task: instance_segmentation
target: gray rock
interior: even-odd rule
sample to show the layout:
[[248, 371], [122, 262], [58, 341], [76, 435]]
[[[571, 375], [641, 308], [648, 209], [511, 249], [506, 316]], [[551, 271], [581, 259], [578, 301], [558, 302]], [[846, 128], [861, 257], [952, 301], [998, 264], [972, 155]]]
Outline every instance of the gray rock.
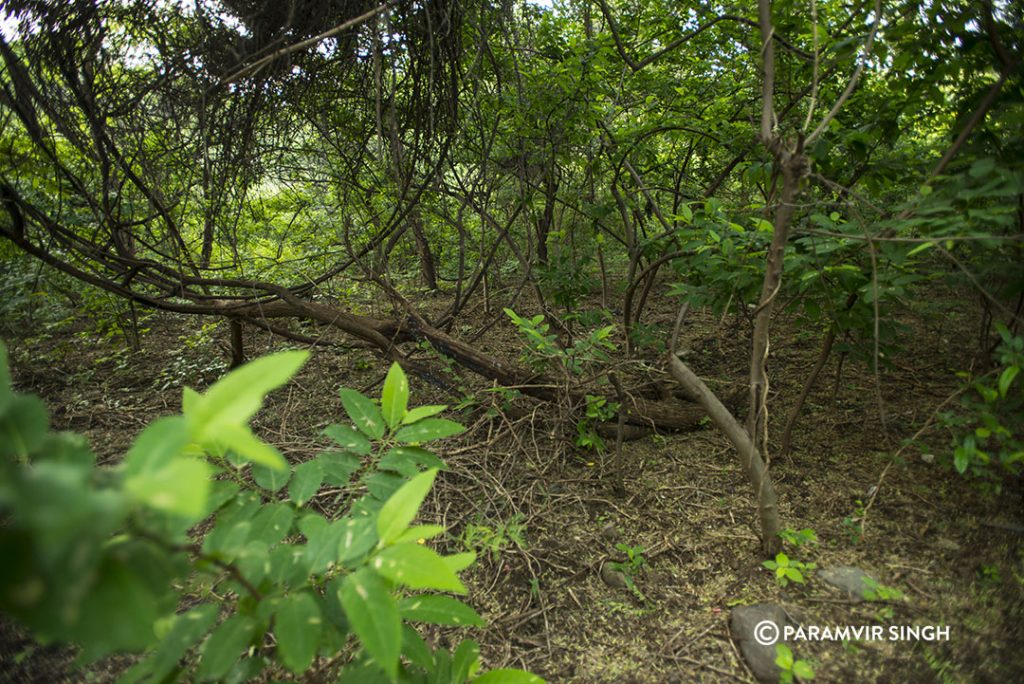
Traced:
[[610, 563], [605, 562], [600, 569], [600, 577], [608, 586], [617, 589], [628, 589], [629, 587], [625, 574], [622, 572], [613, 568]]
[[[765, 636], [781, 635], [787, 623], [786, 611], [780, 606], [775, 604], [759, 604], [748, 606], [738, 606], [732, 609], [730, 616], [730, 634], [737, 643], [740, 653], [757, 680], [761, 682], [778, 682], [781, 670], [775, 663], [776, 654], [775, 641], [769, 644], [761, 643]], [[763, 626], [766, 621], [773, 623], [775, 629]]]
[[851, 566], [837, 566], [830, 568], [826, 568], [819, 571], [818, 576], [827, 583], [842, 592], [849, 599], [858, 602], [865, 600], [865, 594], [872, 586], [878, 584], [869, 575], [859, 568]]

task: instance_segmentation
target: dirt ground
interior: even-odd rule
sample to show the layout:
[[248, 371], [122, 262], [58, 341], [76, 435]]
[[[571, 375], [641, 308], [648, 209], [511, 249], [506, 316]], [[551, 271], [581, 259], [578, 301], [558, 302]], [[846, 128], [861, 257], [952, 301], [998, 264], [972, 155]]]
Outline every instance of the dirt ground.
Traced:
[[[624, 494], [615, 491], [612, 460], [572, 446], [575, 427], [549, 408], [521, 398], [508, 408], [502, 395], [461, 370], [449, 377], [473, 402], [453, 416], [471, 429], [437, 449], [451, 468], [439, 478], [425, 514], [448, 525], [447, 550], [477, 549], [480, 559], [466, 574], [470, 601], [488, 622], [487, 628], [458, 633], [479, 640], [487, 667], [525, 667], [553, 682], [753, 681], [729, 635], [728, 614], [734, 605], [781, 602], [794, 622], [805, 625], [949, 625], [949, 641], [799, 643], [795, 653], [813, 664], [819, 682], [1024, 681], [1024, 563], [1021, 481], [1009, 482], [1000, 494], [987, 493], [913, 447], [901, 448], [959, 388], [954, 373], [971, 364], [974, 321], [965, 315], [906, 321], [911, 342], [877, 378], [865, 364], [849, 358], [836, 384], [837, 356], [831, 358], [798, 423], [791, 455], [770, 464], [786, 528], [815, 530], [818, 544], [787, 549], [791, 556], [821, 567], [855, 565], [904, 596], [886, 602], [851, 603], [810, 572], [807, 584], [780, 587], [762, 562], [751, 493], [730, 443], [710, 425], [691, 433], [654, 435], [623, 444]], [[52, 330], [7, 335], [16, 385], [44, 397], [57, 428], [84, 432], [103, 462], [115, 462], [144, 425], [156, 417], [179, 410], [182, 384], [203, 388], [226, 369], [226, 326], [161, 313], [146, 318], [141, 351], [132, 353], [119, 338], [97, 339], [88, 320], [76, 320]], [[319, 350], [291, 386], [275, 394], [254, 422], [259, 433], [298, 463], [324, 448], [323, 426], [344, 419], [336, 388], [377, 391], [386, 366], [364, 350]], [[743, 324], [698, 313], [690, 317], [686, 336], [692, 368], [725, 393], [742, 386], [747, 373], [749, 334]], [[778, 318], [770, 365], [772, 436], [776, 437], [819, 352], [820, 333], [802, 329], [797, 318]], [[35, 647], [8, 624], [1, 627], [0, 680], [45, 682], [111, 680], [126, 661], [110, 659], [87, 673], [71, 673], [68, 649]], [[647, 562], [636, 578], [642, 597], [601, 581], [602, 564], [624, 560], [616, 544], [640, 547]], [[515, 359], [520, 353], [512, 326], [502, 321], [481, 338], [483, 348]], [[458, 401], [414, 376], [412, 405]], [[253, 355], [285, 346], [265, 332], [248, 330], [247, 347]], [[671, 327], [673, 312], [654, 305], [644, 321]], [[937, 447], [947, 447], [950, 438], [930, 426], [921, 435]], [[439, 630], [429, 638], [444, 644], [456, 634]]]

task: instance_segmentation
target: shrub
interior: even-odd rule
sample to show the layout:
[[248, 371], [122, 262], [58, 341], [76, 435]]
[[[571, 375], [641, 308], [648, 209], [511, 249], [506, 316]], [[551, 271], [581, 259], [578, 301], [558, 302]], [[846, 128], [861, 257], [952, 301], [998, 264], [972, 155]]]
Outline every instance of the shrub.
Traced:
[[[426, 543], [445, 528], [412, 524], [443, 462], [419, 444], [463, 431], [459, 424], [437, 417], [445, 406], [407, 408], [408, 382], [397, 363], [388, 374], [379, 405], [354, 390], [341, 389], [341, 399], [353, 426], [337, 424], [325, 431], [339, 446], [293, 468], [274, 447], [255, 437], [248, 424], [269, 392], [287, 382], [306, 361], [307, 352], [288, 351], [261, 358], [228, 374], [202, 395], [185, 389], [182, 415], [157, 419], [141, 433], [117, 468], [100, 468], [80, 435], [50, 432], [46, 410], [39, 398], [12, 393], [4, 348], [0, 345], [0, 554], [0, 607], [44, 642], [70, 642], [81, 646], [80, 664], [116, 651], [142, 652], [144, 657], [123, 675], [123, 681], [248, 681], [270, 668], [274, 678], [339, 677], [338, 681], [538, 682], [539, 678], [518, 670], [497, 670], [478, 677], [480, 651], [474, 641], [464, 640], [451, 651], [429, 648], [412, 625], [416, 623], [479, 627], [483, 621], [471, 607], [444, 593], [467, 593], [458, 573], [475, 561], [474, 553], [441, 556]], [[310, 504], [324, 485], [340, 488], [345, 515], [329, 520]]]

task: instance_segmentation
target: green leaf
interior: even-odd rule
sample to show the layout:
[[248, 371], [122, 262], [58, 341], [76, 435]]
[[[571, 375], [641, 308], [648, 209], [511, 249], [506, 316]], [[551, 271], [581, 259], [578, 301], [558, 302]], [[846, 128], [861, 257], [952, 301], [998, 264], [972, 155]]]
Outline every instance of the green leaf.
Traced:
[[378, 539], [373, 519], [368, 517], [348, 518], [335, 522], [344, 528], [336, 551], [336, 560], [343, 564], [360, 558], [370, 551], [376, 546]]
[[225, 448], [231, 449], [237, 454], [252, 463], [283, 471], [288, 469], [288, 463], [277, 449], [257, 438], [247, 425], [223, 425], [217, 430], [215, 443]]
[[179, 661], [185, 654], [212, 626], [218, 616], [218, 606], [214, 604], [202, 604], [175, 618], [173, 627], [161, 641], [153, 655], [151, 665], [152, 679], [158, 681], [177, 666]]
[[931, 242], [924, 242], [915, 247], [906, 254], [908, 258], [935, 246], [935, 243]]
[[998, 384], [999, 393], [1001, 397], [1005, 398], [1010, 387], [1020, 371], [1020, 366], [1009, 366], [1001, 373]]
[[184, 453], [190, 442], [187, 420], [181, 416], [159, 418], [145, 428], [135, 441], [123, 460], [123, 468], [126, 476], [136, 475], [148, 471], [152, 472]]
[[294, 517], [294, 512], [291, 506], [285, 503], [275, 503], [263, 506], [259, 512], [252, 519], [249, 540], [258, 540], [264, 543], [269, 547], [278, 543], [289, 533]]
[[402, 420], [402, 424], [411, 424], [423, 419], [435, 416], [447, 409], [447, 405], [427, 405], [408, 410]]
[[282, 489], [292, 477], [292, 470], [289, 468], [282, 469], [270, 468], [258, 465], [253, 465], [252, 470], [253, 479], [258, 486], [271, 492], [276, 492]]
[[459, 434], [465, 431], [464, 427], [456, 422], [445, 419], [428, 418], [400, 428], [395, 435], [396, 440], [403, 443], [422, 442], [443, 438]]
[[276, 585], [293, 586], [306, 581], [311, 573], [310, 568], [310, 558], [307, 547], [299, 545], [280, 545], [272, 548], [269, 555], [270, 569], [267, 578]]
[[[361, 480], [366, 487], [372, 499], [379, 501], [381, 505], [395, 493], [406, 482], [407, 478], [388, 472], [377, 471], [369, 474]], [[376, 510], [380, 510], [378, 505]]]
[[412, 664], [421, 668], [429, 672], [433, 669], [434, 664], [434, 660], [432, 652], [418, 632], [407, 624], [402, 624], [402, 645], [401, 652]]
[[545, 680], [538, 676], [528, 672], [516, 669], [499, 669], [490, 671], [473, 680], [473, 684], [545, 684]]
[[444, 532], [446, 528], [438, 525], [421, 525], [409, 528], [393, 541], [397, 544], [400, 543], [419, 542], [424, 541]]
[[256, 635], [258, 627], [256, 620], [248, 615], [236, 614], [227, 619], [211, 633], [204, 645], [201, 659], [196, 675], [197, 679], [202, 681], [222, 679]]
[[954, 465], [959, 474], [964, 474], [969, 463], [969, 456], [967, 450], [962, 447], [957, 447], [954, 453]]
[[794, 662], [794, 657], [791, 649], [785, 643], [778, 643], [776, 646], [776, 653], [775, 664], [784, 670], [791, 670]]
[[284, 597], [277, 609], [274, 630], [277, 641], [277, 653], [282, 663], [295, 674], [303, 673], [308, 669], [315, 657], [323, 627], [321, 611], [315, 599], [307, 592], [300, 592]]
[[399, 364], [395, 361], [390, 368], [385, 380], [381, 396], [381, 410], [389, 428], [393, 429], [401, 423], [406, 414], [409, 392], [409, 387], [407, 377]]
[[0, 417], [0, 456], [7, 456], [26, 463], [29, 456], [44, 442], [49, 426], [48, 416], [44, 403], [35, 395], [12, 395], [7, 402], [6, 410]]
[[[258, 585], [272, 570], [268, 544], [258, 539], [250, 539], [239, 550], [233, 561], [243, 577], [254, 585]], [[242, 594], [248, 590], [239, 582], [235, 593]], [[251, 524], [249, 524], [250, 536], [251, 537]]]
[[340, 446], [344, 449], [363, 456], [371, 454], [371, 444], [367, 437], [353, 429], [347, 426], [337, 424], [333, 424], [324, 429], [323, 434], [331, 438]]
[[440, 470], [447, 470], [447, 465], [431, 452], [419, 447], [410, 447], [398, 447], [390, 450], [378, 461], [378, 468], [399, 473], [407, 477], [411, 477], [419, 473], [421, 467], [428, 468], [436, 468]]
[[441, 591], [449, 591], [462, 594], [466, 593], [466, 588], [456, 575], [436, 552], [425, 546], [413, 543], [406, 543], [389, 547], [377, 554], [373, 559], [371, 565], [379, 574], [399, 584], [415, 589], [433, 589]]
[[178, 457], [170, 461], [126, 477], [124, 481], [124, 491], [137, 501], [151, 508], [192, 520], [199, 520], [205, 515], [212, 470], [206, 462], [192, 457]]
[[793, 673], [799, 678], [803, 680], [810, 680], [815, 678], [815, 672], [809, 663], [803, 660], [796, 660], [793, 665]]
[[196, 432], [197, 440], [201, 441], [219, 432], [222, 426], [237, 426], [246, 425], [260, 408], [266, 394], [289, 381], [310, 356], [307, 351], [285, 351], [259, 358], [234, 370], [213, 385], [187, 412]]
[[471, 565], [476, 559], [476, 552], [463, 552], [465, 553], [454, 554], [442, 557], [442, 559], [452, 572], [456, 573], [460, 572]]
[[401, 645], [401, 619], [397, 605], [388, 588], [376, 574], [367, 568], [363, 568], [346, 577], [339, 592], [339, 599], [344, 609], [350, 625], [368, 653], [392, 680], [397, 677], [398, 661]]
[[423, 594], [402, 599], [399, 603], [399, 608], [403, 619], [432, 624], [458, 626], [473, 626], [482, 627], [485, 623], [473, 608], [458, 600], [446, 596]]
[[195, 411], [201, 401], [202, 397], [198, 392], [186, 386], [187, 387], [183, 387], [182, 398], [182, 413], [188, 415]]
[[468, 678], [477, 672], [480, 666], [479, 657], [479, 646], [475, 641], [466, 639], [462, 641], [455, 650], [452, 661], [450, 681], [459, 684], [468, 680]]
[[334, 451], [321, 453], [316, 459], [320, 461], [324, 477], [324, 481], [329, 484], [341, 487], [347, 486], [353, 473], [361, 467], [363, 461], [357, 454]]
[[307, 552], [309, 556], [309, 571], [314, 574], [319, 574], [326, 570], [332, 563], [336, 562], [339, 547], [346, 531], [345, 521], [337, 521], [327, 524], [311, 526], [306, 517], [300, 520], [300, 527], [307, 538]]
[[316, 459], [299, 464], [294, 470], [294, 476], [289, 487], [289, 497], [299, 508], [307, 502], [317, 493], [323, 481], [323, 473], [321, 463]]
[[414, 477], [402, 486], [386, 501], [381, 509], [377, 519], [377, 534], [382, 543], [390, 544], [404, 532], [415, 517], [438, 472], [435, 468]]
[[365, 435], [371, 439], [376, 440], [381, 438], [385, 431], [385, 423], [380, 411], [373, 402], [355, 390], [342, 388], [339, 393], [344, 409], [357, 428]]

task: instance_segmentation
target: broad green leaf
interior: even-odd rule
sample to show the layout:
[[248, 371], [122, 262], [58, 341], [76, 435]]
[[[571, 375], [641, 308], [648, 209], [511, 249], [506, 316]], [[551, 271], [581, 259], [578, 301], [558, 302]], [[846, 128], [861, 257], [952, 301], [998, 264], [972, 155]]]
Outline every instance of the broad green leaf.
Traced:
[[159, 418], [145, 428], [135, 441], [123, 460], [123, 468], [126, 476], [131, 476], [146, 472], [154, 472], [184, 453], [190, 442], [187, 420], [180, 416]]
[[465, 553], [454, 554], [442, 557], [442, 559], [452, 572], [456, 573], [460, 572], [470, 566], [476, 560], [476, 556], [475, 552], [463, 552]]
[[265, 396], [291, 379], [308, 358], [310, 353], [303, 351], [284, 351], [259, 358], [232, 371], [208, 389], [188, 412], [196, 433], [198, 441], [217, 434], [222, 426], [244, 426], [261, 407]]
[[970, 460], [967, 451], [962, 447], [958, 447], [954, 453], [954, 464], [957, 471], [961, 474], [965, 473]]
[[803, 660], [796, 660], [793, 665], [793, 674], [797, 677], [803, 680], [811, 680], [815, 678], [815, 672], [809, 663]]
[[420, 472], [420, 468], [436, 468], [440, 470], [447, 470], [446, 464], [431, 452], [419, 447], [406, 447], [391, 448], [380, 460], [377, 467], [381, 470], [393, 471], [408, 477], [412, 477]]
[[401, 653], [413, 664], [429, 672], [433, 669], [434, 661], [433, 655], [430, 648], [416, 630], [407, 624], [402, 624], [402, 646]]
[[390, 472], [383, 472], [379, 471], [370, 473], [361, 480], [366, 487], [371, 498], [378, 500], [382, 504], [387, 500], [406, 482], [407, 478], [398, 475]]
[[381, 396], [381, 411], [389, 428], [393, 429], [401, 423], [406, 414], [409, 392], [409, 387], [406, 375], [399, 364], [395, 361], [390, 368], [385, 380]]
[[437, 469], [432, 469], [414, 477], [401, 487], [386, 501], [381, 509], [377, 519], [377, 534], [383, 544], [390, 544], [404, 532], [415, 517], [423, 501], [430, 489], [437, 474]]
[[545, 684], [545, 680], [538, 676], [522, 670], [514, 669], [500, 669], [487, 672], [473, 680], [473, 684]]
[[325, 483], [341, 487], [347, 486], [351, 477], [362, 465], [362, 459], [355, 454], [335, 451], [320, 453], [316, 459], [320, 461]]
[[280, 470], [286, 470], [289, 465], [277, 449], [257, 438], [247, 425], [239, 425], [227, 424], [218, 428], [216, 434], [216, 443], [225, 448], [229, 448], [245, 459], [253, 463]]
[[12, 395], [7, 402], [6, 410], [0, 417], [0, 457], [7, 456], [26, 463], [29, 456], [44, 442], [49, 426], [49, 419], [44, 403], [35, 395]]
[[445, 596], [426, 594], [403, 598], [399, 603], [399, 608], [403, 619], [433, 624], [457, 626], [473, 626], [482, 627], [485, 623], [473, 608], [456, 599]]
[[317, 525], [314, 530], [307, 524], [302, 531], [307, 538], [307, 553], [309, 557], [309, 569], [312, 574], [321, 574], [333, 563], [337, 560], [339, 546], [348, 528], [345, 520], [339, 520], [323, 526]]
[[248, 540], [248, 536], [240, 541], [237, 537], [238, 533], [236, 528], [245, 525], [247, 535], [252, 528], [250, 520], [257, 514], [260, 506], [260, 496], [253, 492], [241, 492], [217, 513], [215, 527], [204, 537], [202, 548], [205, 553], [211, 553], [230, 548], [235, 549]]
[[188, 387], [184, 387], [182, 395], [182, 414], [189, 415], [195, 411], [201, 400], [202, 396], [196, 391]]
[[371, 439], [376, 440], [383, 436], [385, 429], [385, 422], [378, 407], [370, 400], [357, 391], [346, 388], [342, 388], [339, 393], [344, 409], [357, 428], [365, 435]]
[[346, 577], [339, 592], [339, 598], [350, 624], [366, 651], [391, 679], [396, 679], [401, 645], [401, 620], [397, 605], [385, 583], [371, 569], [363, 568]]
[[269, 556], [270, 568], [267, 578], [277, 586], [292, 586], [305, 582], [310, 574], [310, 561], [307, 547], [299, 545], [278, 545], [270, 550]]
[[285, 503], [277, 503], [264, 505], [257, 514], [252, 518], [249, 539], [261, 541], [269, 547], [278, 543], [289, 533], [294, 517], [294, 512], [291, 506]]
[[447, 405], [427, 405], [408, 410], [402, 420], [402, 424], [411, 424], [423, 419], [432, 417], [442, 412], [447, 409]]
[[153, 655], [151, 665], [152, 679], [159, 681], [176, 667], [179, 661], [185, 654], [212, 626], [218, 616], [218, 606], [214, 604], [202, 604], [175, 618], [174, 624], [170, 631], [161, 641]]
[[412, 542], [419, 543], [445, 532], [445, 527], [437, 525], [421, 525], [409, 528], [393, 541], [396, 543], [410, 543]]
[[[249, 539], [238, 552], [233, 561], [244, 578], [254, 585], [258, 585], [272, 571], [268, 544], [258, 539]], [[248, 589], [243, 584], [237, 583], [236, 593], [240, 594], [247, 593]], [[251, 523], [249, 536], [251, 536]]]
[[395, 437], [397, 441], [405, 443], [424, 442], [443, 438], [459, 434], [465, 431], [464, 427], [456, 422], [445, 419], [427, 418], [412, 424], [403, 426], [396, 432]]
[[378, 539], [373, 519], [368, 517], [346, 518], [337, 522], [343, 529], [336, 552], [336, 560], [343, 564], [360, 558], [370, 551], [376, 546]]
[[306, 592], [298, 592], [284, 597], [277, 609], [274, 630], [277, 641], [277, 653], [282, 663], [295, 674], [303, 673], [309, 668], [316, 654], [323, 626], [321, 611], [314, 597]]
[[924, 242], [915, 247], [907, 253], [907, 258], [915, 255], [935, 246], [935, 243], [931, 242]]
[[252, 474], [254, 480], [258, 486], [271, 492], [276, 492], [281, 490], [290, 480], [293, 474], [290, 468], [281, 469], [268, 467], [254, 464], [252, 467]]
[[[393, 684], [395, 680], [391, 678], [378, 667], [373, 660], [365, 656], [347, 665], [333, 684]], [[429, 684], [438, 684], [437, 680]], [[421, 680], [411, 680], [416, 683]]]
[[224, 528], [223, 533], [215, 536], [211, 535], [213, 539], [209, 545], [209, 550], [226, 560], [231, 560], [238, 555], [248, 542], [252, 528], [252, 523], [248, 520], [242, 520]]
[[228, 618], [213, 631], [204, 644], [196, 678], [201, 681], [222, 679], [256, 635], [258, 625], [255, 619], [247, 615], [235, 614]]
[[289, 486], [289, 497], [297, 506], [301, 507], [317, 493], [323, 481], [323, 472], [321, 464], [318, 460], [311, 460], [300, 464], [294, 468], [294, 476]]
[[450, 681], [461, 683], [466, 681], [479, 670], [480, 666], [479, 655], [479, 646], [475, 641], [467, 639], [462, 641], [456, 649], [453, 655], [451, 669]]
[[998, 383], [998, 388], [1000, 396], [1005, 398], [1010, 387], [1020, 371], [1020, 366], [1008, 366], [1001, 374]]
[[234, 482], [226, 480], [213, 480], [211, 483], [211, 489], [208, 496], [203, 518], [208, 517], [217, 511], [236, 496], [240, 490], [240, 486]]
[[199, 459], [180, 456], [164, 463], [152, 465], [145, 470], [127, 476], [124, 481], [124, 491], [137, 501], [151, 508], [192, 520], [198, 520], [205, 514], [207, 499], [210, 488], [211, 468], [207, 463]]
[[322, 430], [324, 434], [332, 439], [340, 446], [344, 449], [363, 456], [371, 454], [371, 444], [365, 435], [347, 426], [337, 424], [333, 424]]
[[381, 575], [399, 584], [415, 589], [432, 589], [466, 594], [466, 588], [442, 557], [428, 547], [414, 543], [406, 543], [389, 547], [377, 554], [371, 562], [372, 567]]
[[776, 645], [776, 653], [775, 664], [785, 670], [791, 670], [795, 659], [792, 651], [786, 644], [780, 643]]

